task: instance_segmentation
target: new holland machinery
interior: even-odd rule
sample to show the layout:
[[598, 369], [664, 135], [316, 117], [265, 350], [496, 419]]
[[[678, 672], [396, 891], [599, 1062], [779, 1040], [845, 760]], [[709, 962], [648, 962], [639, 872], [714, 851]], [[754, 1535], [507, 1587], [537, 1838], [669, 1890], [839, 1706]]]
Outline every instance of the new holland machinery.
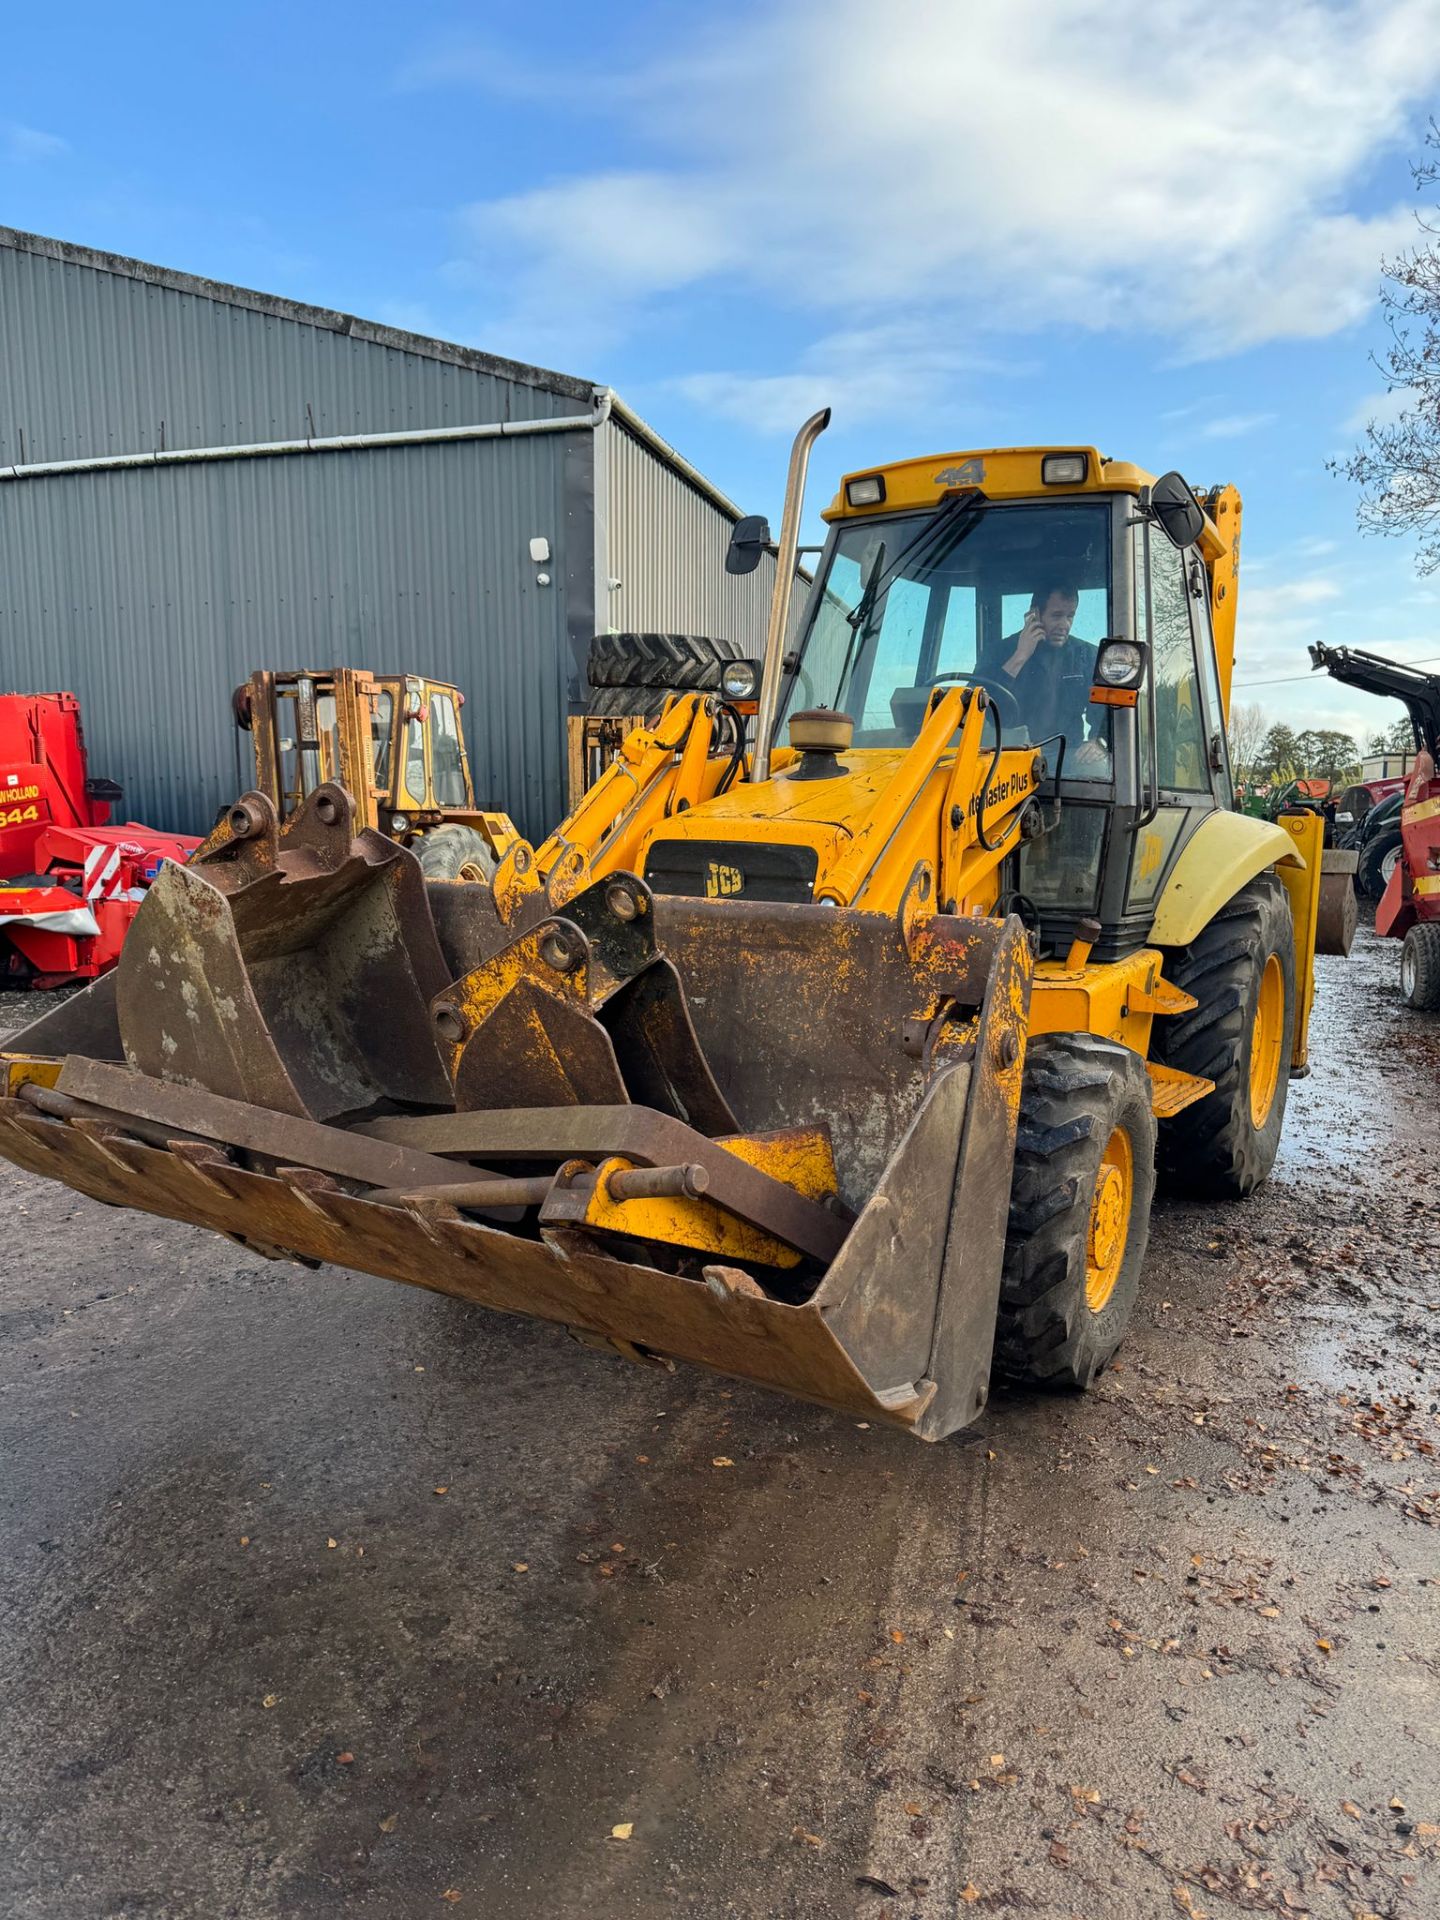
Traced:
[[[935, 1440], [975, 1419], [995, 1376], [1084, 1387], [1119, 1344], [1138, 1294], [1155, 1180], [1212, 1200], [1246, 1195], [1273, 1163], [1291, 1074], [1305, 1071], [1322, 825], [1311, 812], [1269, 823], [1232, 812], [1224, 725], [1234, 643], [1240, 500], [1080, 448], [1003, 449], [897, 461], [843, 479], [795, 645], [786, 640], [805, 473], [820, 413], [793, 448], [765, 658], [725, 664], [718, 691], [678, 691], [542, 845], [511, 844], [488, 886], [429, 886], [407, 849], [357, 826], [351, 795], [324, 783], [283, 824], [261, 794], [242, 797], [193, 862], [158, 875], [114, 977], [14, 1038], [3, 1062], [0, 1153], [93, 1197], [208, 1227], [269, 1254], [360, 1269], [568, 1327], [587, 1342], [633, 1359], [690, 1360]], [[1062, 614], [1027, 675], [1011, 672], [1032, 603]], [[742, 521], [729, 564], [753, 566], [769, 531]]]

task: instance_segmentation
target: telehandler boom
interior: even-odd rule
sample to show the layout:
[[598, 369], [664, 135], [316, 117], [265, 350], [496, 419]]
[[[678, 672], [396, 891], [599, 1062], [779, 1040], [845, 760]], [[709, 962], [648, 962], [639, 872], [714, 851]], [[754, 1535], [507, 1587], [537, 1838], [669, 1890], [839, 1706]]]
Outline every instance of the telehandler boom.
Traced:
[[[803, 428], [792, 453], [765, 659], [726, 665], [718, 692], [678, 691], [542, 845], [512, 844], [486, 887], [427, 887], [412, 855], [359, 823], [350, 794], [324, 783], [284, 823], [263, 794], [245, 795], [192, 864], [160, 875], [114, 980], [18, 1035], [5, 1059], [0, 1153], [98, 1198], [205, 1225], [272, 1254], [361, 1269], [556, 1323], [629, 1358], [689, 1359], [935, 1440], [977, 1417], [993, 1375], [1086, 1386], [1121, 1341], [1139, 1287], [1155, 1180], [1212, 1199], [1245, 1195], [1270, 1171], [1292, 1073], [1305, 1071], [1321, 826], [1311, 814], [1268, 824], [1232, 812], [1224, 726], [1233, 651], [1240, 501], [1079, 448], [1001, 449], [895, 462], [843, 480], [795, 649], [785, 639], [805, 478], [822, 413]], [[742, 521], [730, 565], [753, 566], [769, 530]], [[752, 750], [740, 707], [758, 704]]]

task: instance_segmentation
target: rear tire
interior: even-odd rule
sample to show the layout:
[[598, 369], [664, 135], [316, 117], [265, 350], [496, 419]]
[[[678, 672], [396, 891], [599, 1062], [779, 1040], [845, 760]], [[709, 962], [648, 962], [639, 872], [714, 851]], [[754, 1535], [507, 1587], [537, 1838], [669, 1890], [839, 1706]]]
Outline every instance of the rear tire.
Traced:
[[1001, 1378], [1059, 1388], [1086, 1388], [1109, 1361], [1126, 1332], [1139, 1287], [1146, 1249], [1154, 1185], [1155, 1127], [1149, 1077], [1140, 1056], [1112, 1042], [1080, 1032], [1040, 1035], [1029, 1043], [1023, 1080], [993, 1368]]
[[1403, 855], [1400, 832], [1398, 828], [1380, 830], [1361, 850], [1357, 867], [1357, 879], [1361, 890], [1370, 900], [1378, 902], [1383, 897], [1394, 867]]
[[1440, 922], [1421, 922], [1411, 926], [1404, 937], [1401, 956], [1401, 988], [1406, 1004], [1415, 1010], [1434, 1011], [1440, 1008]]
[[1267, 872], [1244, 886], [1187, 948], [1171, 952], [1165, 964], [1165, 976], [1200, 1002], [1195, 1011], [1157, 1019], [1150, 1052], [1157, 1062], [1215, 1082], [1214, 1091], [1160, 1124], [1158, 1168], [1165, 1190], [1202, 1198], [1231, 1199], [1246, 1196], [1267, 1177], [1273, 1165], [1283, 1124], [1296, 1019], [1296, 990], [1292, 916], [1283, 881]]
[[489, 844], [478, 830], [459, 823], [448, 823], [427, 831], [411, 847], [427, 881], [460, 881], [470, 883], [487, 883], [493, 878], [497, 863]]

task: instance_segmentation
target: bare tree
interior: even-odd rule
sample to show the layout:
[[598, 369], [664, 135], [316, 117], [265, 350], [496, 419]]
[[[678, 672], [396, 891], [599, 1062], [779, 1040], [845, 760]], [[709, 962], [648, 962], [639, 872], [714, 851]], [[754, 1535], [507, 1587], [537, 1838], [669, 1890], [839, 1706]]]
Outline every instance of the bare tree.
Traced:
[[1229, 715], [1228, 736], [1232, 769], [1236, 780], [1248, 785], [1259, 769], [1264, 745], [1269, 728], [1269, 721], [1264, 709], [1259, 703], [1232, 704]]
[[[1391, 337], [1389, 349], [1375, 363], [1387, 381], [1388, 393], [1405, 395], [1404, 408], [1393, 421], [1372, 420], [1366, 427], [1364, 442], [1348, 459], [1330, 463], [1331, 470], [1348, 476], [1362, 491], [1357, 517], [1362, 531], [1418, 537], [1417, 569], [1425, 574], [1440, 568], [1440, 226], [1416, 214], [1422, 238], [1411, 251], [1382, 262], [1381, 300]], [[1418, 191], [1440, 182], [1440, 158], [1424, 160], [1412, 169]], [[1440, 124], [1431, 119], [1426, 147], [1440, 156]]]

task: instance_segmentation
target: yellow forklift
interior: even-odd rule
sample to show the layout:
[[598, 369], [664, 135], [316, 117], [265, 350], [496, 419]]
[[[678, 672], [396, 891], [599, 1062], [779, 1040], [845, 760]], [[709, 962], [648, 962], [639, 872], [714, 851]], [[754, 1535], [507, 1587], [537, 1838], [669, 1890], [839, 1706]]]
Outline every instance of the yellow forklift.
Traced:
[[256, 790], [268, 798], [282, 823], [292, 819], [307, 799], [328, 782], [343, 787], [355, 800], [357, 826], [372, 829], [413, 850], [428, 880], [488, 881], [518, 834], [508, 815], [476, 808], [461, 718], [464, 696], [454, 685], [415, 675], [374, 675], [362, 669], [257, 671], [235, 691], [232, 702], [237, 725], [253, 739]]

